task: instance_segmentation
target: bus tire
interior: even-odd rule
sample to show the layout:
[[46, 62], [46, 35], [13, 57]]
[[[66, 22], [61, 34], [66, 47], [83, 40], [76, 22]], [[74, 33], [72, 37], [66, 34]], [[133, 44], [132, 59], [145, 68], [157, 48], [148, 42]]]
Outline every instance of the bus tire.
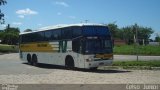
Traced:
[[30, 54], [27, 54], [27, 60], [29, 65], [32, 65], [33, 64], [32, 59]]
[[36, 55], [34, 53], [32, 56], [33, 66], [38, 66], [38, 60]]
[[68, 69], [72, 69], [76, 66], [74, 66], [74, 61], [72, 57], [73, 56], [67, 56], [65, 60], [65, 67]]

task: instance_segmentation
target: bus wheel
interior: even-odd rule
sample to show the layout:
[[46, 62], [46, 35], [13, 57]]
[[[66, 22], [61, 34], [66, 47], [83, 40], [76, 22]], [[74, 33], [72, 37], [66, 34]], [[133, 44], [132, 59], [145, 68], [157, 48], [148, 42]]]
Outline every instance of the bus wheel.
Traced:
[[33, 64], [32, 59], [30, 54], [27, 54], [27, 58], [28, 64], [32, 65]]
[[34, 66], [38, 66], [38, 60], [36, 55], [34, 53], [32, 57], [33, 64]]
[[67, 56], [65, 60], [65, 65], [67, 69], [73, 69], [74, 67], [74, 61], [72, 57], [71, 56]]

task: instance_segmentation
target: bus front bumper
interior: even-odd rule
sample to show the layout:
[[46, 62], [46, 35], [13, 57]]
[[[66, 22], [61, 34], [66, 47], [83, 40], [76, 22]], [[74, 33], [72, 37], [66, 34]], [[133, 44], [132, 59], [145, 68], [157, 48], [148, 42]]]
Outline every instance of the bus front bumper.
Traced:
[[112, 65], [113, 60], [103, 60], [99, 61], [95, 61], [87, 62], [86, 61], [85, 68], [92, 68], [102, 66], [108, 66]]

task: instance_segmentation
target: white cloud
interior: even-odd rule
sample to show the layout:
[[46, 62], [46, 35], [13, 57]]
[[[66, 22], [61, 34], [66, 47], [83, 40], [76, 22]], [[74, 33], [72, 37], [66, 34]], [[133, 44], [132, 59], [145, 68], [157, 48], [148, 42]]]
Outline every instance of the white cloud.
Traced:
[[13, 22], [12, 24], [18, 26], [23, 24], [20, 22]]
[[17, 10], [16, 13], [20, 15], [34, 15], [39, 13], [28, 8], [25, 9]]
[[18, 17], [23, 19], [24, 17], [24, 15], [19, 15]]
[[6, 28], [7, 25], [5, 24], [1, 24], [0, 26], [0, 30]]
[[58, 12], [57, 15], [62, 15], [62, 13], [60, 12]]
[[55, 1], [55, 4], [60, 5], [65, 7], [69, 7], [69, 5], [65, 2], [61, 2], [57, 1], [56, 3]]
[[73, 19], [77, 19], [76, 18], [75, 16], [69, 16], [69, 18]]
[[3, 25], [0, 25], [3, 29], [4, 28], [8, 25], [5, 24], [1, 24]]

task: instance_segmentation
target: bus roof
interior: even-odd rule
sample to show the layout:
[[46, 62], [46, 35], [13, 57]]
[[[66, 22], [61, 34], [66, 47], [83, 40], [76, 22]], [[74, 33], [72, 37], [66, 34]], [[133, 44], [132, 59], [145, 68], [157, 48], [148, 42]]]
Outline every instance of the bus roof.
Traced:
[[20, 35], [23, 34], [33, 33], [36, 32], [45, 31], [53, 29], [63, 28], [67, 27], [78, 26], [105, 26], [103, 24], [99, 24], [89, 23], [82, 23], [78, 24], [62, 24], [50, 26], [40, 28], [37, 30], [32, 31], [28, 32], [24, 32], [20, 33]]

